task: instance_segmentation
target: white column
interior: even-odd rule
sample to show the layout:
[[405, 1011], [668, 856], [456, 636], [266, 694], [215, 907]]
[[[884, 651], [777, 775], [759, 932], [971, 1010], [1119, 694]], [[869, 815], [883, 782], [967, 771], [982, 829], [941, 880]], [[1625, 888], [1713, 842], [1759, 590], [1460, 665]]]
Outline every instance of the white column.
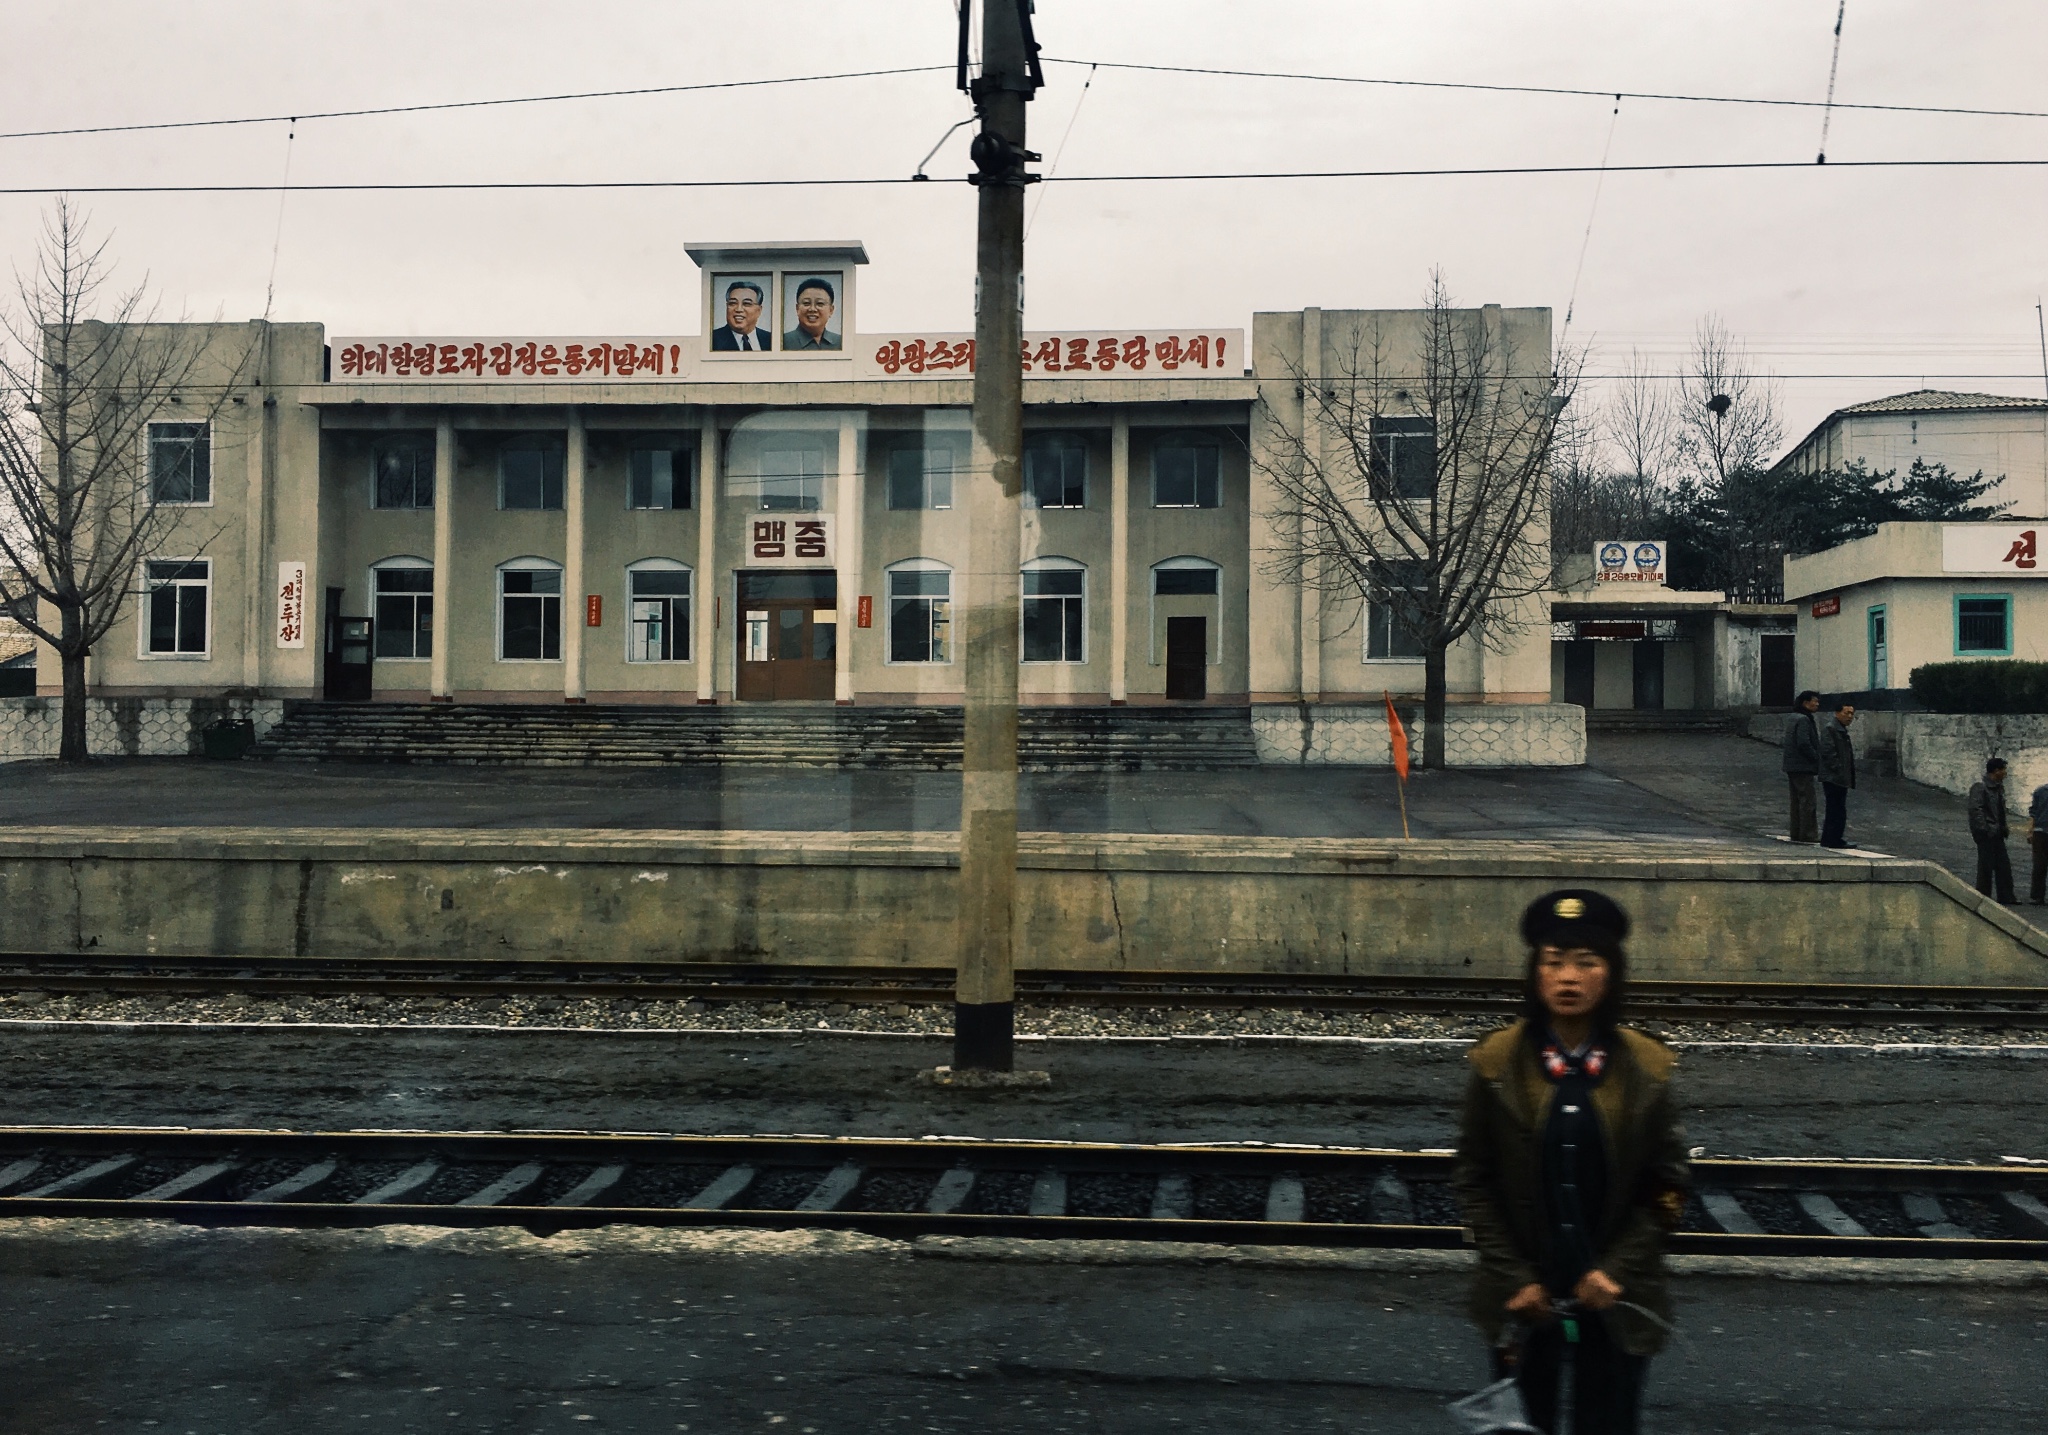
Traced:
[[583, 658], [583, 642], [586, 618], [584, 556], [585, 512], [585, 433], [581, 409], [571, 407], [568, 420], [564, 480], [565, 534], [562, 652], [565, 702], [582, 702], [586, 694]]
[[450, 670], [452, 565], [453, 561], [452, 516], [455, 503], [456, 442], [452, 415], [444, 411], [437, 422], [434, 476], [434, 522], [432, 582], [430, 696], [433, 701], [451, 701]]
[[1124, 705], [1128, 699], [1129, 606], [1130, 430], [1127, 412], [1119, 408], [1113, 416], [1110, 445], [1111, 562], [1110, 579], [1110, 700], [1113, 705]]
[[[1317, 581], [1321, 574], [1305, 561], [1299, 582], [1300, 696], [1304, 702], [1320, 701], [1322, 686], [1322, 594]], [[1318, 308], [1304, 309], [1302, 367], [1309, 385], [1319, 386], [1323, 377], [1322, 311]], [[1324, 457], [1325, 427], [1320, 418], [1314, 394], [1304, 395], [1302, 411], [1303, 438], [1320, 463]], [[1311, 520], [1303, 515], [1301, 541], [1307, 541], [1311, 535], [1305, 530]]]
[[723, 587], [717, 571], [716, 523], [720, 465], [719, 438], [715, 409], [707, 405], [702, 411], [697, 452], [697, 481], [698, 555], [693, 594], [694, 651], [697, 680], [697, 701], [701, 704], [715, 704], [718, 651], [717, 606]]
[[854, 698], [852, 652], [859, 592], [862, 581], [862, 487], [859, 416], [850, 411], [841, 414], [838, 441], [838, 470], [835, 523], [838, 530], [836, 565], [838, 625], [835, 647], [835, 700], [841, 704], [851, 704]]

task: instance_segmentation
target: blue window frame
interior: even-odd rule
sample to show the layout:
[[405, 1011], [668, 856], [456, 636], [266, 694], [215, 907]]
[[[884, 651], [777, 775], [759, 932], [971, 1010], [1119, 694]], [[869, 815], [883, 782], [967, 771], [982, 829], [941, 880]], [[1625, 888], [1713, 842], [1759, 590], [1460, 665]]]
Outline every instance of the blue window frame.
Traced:
[[2010, 656], [2013, 650], [2012, 601], [2009, 594], [1956, 594], [1954, 601], [1955, 652], [1957, 656]]
[[1873, 605], [1867, 611], [1868, 659], [1868, 674], [1867, 687], [1872, 690], [1881, 690], [1889, 687], [1888, 615], [1885, 605]]

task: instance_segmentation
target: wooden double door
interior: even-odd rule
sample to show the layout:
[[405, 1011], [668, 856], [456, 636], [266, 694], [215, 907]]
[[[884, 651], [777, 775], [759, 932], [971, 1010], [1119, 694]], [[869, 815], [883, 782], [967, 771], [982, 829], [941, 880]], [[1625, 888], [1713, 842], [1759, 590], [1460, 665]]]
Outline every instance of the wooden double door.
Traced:
[[743, 571], [738, 575], [737, 672], [736, 696], [740, 701], [829, 700], [834, 699], [838, 641], [836, 572], [828, 571]]

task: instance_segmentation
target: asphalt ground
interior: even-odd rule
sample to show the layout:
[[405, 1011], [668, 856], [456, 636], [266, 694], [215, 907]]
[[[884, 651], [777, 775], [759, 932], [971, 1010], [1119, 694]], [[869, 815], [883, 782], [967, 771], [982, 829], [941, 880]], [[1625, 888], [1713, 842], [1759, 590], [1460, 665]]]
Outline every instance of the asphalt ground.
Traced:
[[[103, 1027], [15, 1024], [0, 1025], [0, 1124], [166, 1125], [223, 1128], [491, 1130], [582, 1129], [729, 1134], [800, 1133], [1154, 1142], [1259, 1140], [1410, 1149], [1450, 1148], [1467, 1071], [1462, 1041], [1057, 1040], [1020, 1042], [1019, 1064], [1052, 1072], [1046, 1091], [964, 1091], [917, 1084], [916, 1073], [950, 1060], [948, 1039], [851, 1035], [214, 1026]], [[1677, 1088], [1690, 1143], [1713, 1155], [1914, 1159], [1995, 1163], [2008, 1156], [2048, 1159], [2048, 1134], [2034, 1115], [2048, 1105], [2048, 1056], [2039, 1048], [1959, 1054], [1735, 1044], [1682, 1049]]]
[[[1012, 1243], [888, 1243], [860, 1237], [614, 1229], [539, 1240], [517, 1232], [196, 1230], [110, 1222], [0, 1222], [0, 1362], [8, 1371], [5, 1424], [23, 1431], [276, 1432], [768, 1432], [772, 1435], [850, 1435], [903, 1431], [1086, 1435], [1264, 1431], [1439, 1432], [1451, 1428], [1442, 1404], [1485, 1383], [1483, 1352], [1462, 1311], [1466, 1278], [1451, 1260], [1281, 1252], [1067, 1250], [1065, 1260]], [[2037, 1429], [2048, 1382], [2048, 1326], [2039, 1285], [1814, 1278], [1805, 1278], [1680, 1274], [1673, 1293], [1690, 1352], [1669, 1351], [1651, 1365], [1644, 1428], [1669, 1433], [1920, 1431], [1978, 1435]]]
[[[642, 769], [211, 763], [196, 759], [108, 759], [73, 770], [48, 762], [0, 764], [0, 825], [272, 826], [884, 831], [956, 829], [958, 773], [685, 767]], [[1406, 791], [1410, 830], [1416, 838], [1545, 840], [1641, 836], [1782, 851], [1787, 801], [1776, 748], [1744, 738], [1712, 734], [1593, 734], [1584, 769], [1415, 771]], [[1394, 777], [1386, 769], [1276, 767], [1185, 772], [1025, 774], [1019, 822], [1026, 830], [1299, 837], [1398, 837], [1403, 830]], [[1938, 862], [1972, 882], [1975, 859], [1959, 797], [1872, 772], [1851, 799], [1849, 837], [1859, 847]], [[2013, 844], [2023, 869], [2025, 843]]]

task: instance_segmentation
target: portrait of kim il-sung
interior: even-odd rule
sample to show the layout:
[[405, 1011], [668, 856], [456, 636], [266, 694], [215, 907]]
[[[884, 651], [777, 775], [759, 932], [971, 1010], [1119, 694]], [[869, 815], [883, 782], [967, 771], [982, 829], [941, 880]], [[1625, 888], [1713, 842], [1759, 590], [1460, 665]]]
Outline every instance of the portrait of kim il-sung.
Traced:
[[835, 322], [842, 282], [841, 273], [806, 274], [798, 272], [784, 275], [784, 329], [781, 348], [786, 351], [840, 350], [842, 346], [841, 335]]
[[723, 274], [714, 276], [712, 286], [713, 313], [724, 321], [712, 330], [710, 347], [713, 352], [769, 352], [773, 350], [771, 315], [772, 277], [766, 274], [755, 275]]

